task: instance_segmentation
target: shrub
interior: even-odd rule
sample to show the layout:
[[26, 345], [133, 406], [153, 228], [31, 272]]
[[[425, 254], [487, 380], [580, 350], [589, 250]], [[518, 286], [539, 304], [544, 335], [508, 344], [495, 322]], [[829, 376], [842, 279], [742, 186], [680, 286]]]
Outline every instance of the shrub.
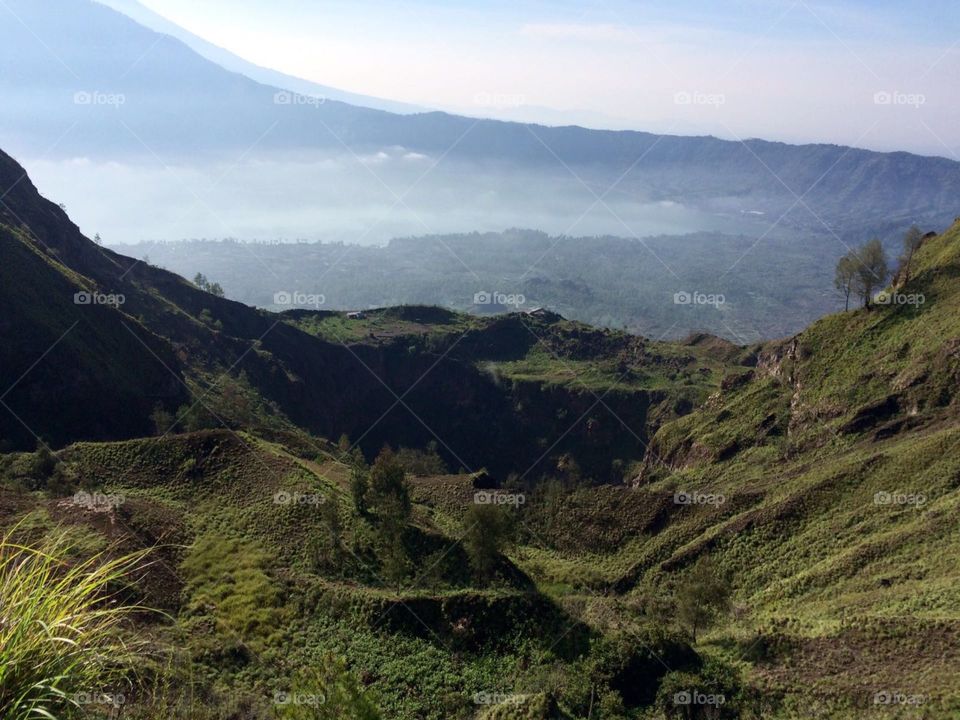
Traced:
[[41, 547], [22, 546], [14, 538], [15, 528], [0, 540], [0, 716], [7, 720], [60, 719], [80, 715], [82, 698], [92, 696], [107, 699], [129, 675], [133, 650], [120, 639], [119, 632], [126, 616], [141, 609], [118, 601], [125, 577], [143, 562], [145, 552], [113, 558], [101, 552], [74, 564], [67, 563], [75, 549], [63, 533]]
[[298, 674], [294, 688], [289, 692], [284, 691], [274, 695], [280, 720], [381, 720], [381, 716], [373, 702], [368, 698], [362, 687], [350, 672], [342, 659], [327, 654], [321, 661], [319, 667]]

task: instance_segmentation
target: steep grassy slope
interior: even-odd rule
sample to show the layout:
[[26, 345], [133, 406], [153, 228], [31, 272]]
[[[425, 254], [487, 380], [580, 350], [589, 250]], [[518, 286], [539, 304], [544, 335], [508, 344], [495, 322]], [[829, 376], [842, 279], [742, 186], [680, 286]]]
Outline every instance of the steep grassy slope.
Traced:
[[70, 272], [31, 243], [24, 232], [0, 224], [0, 304], [5, 308], [0, 318], [0, 367], [3, 380], [0, 398], [5, 405], [0, 422], [0, 438], [12, 447], [35, 445], [37, 433], [57, 445], [76, 438], [105, 439], [125, 434], [147, 434], [153, 430], [148, 418], [156, 405], [172, 410], [188, 399], [182, 383], [181, 367], [170, 344], [153, 334], [120, 306], [76, 303], [76, 294], [111, 293], [84, 277]]
[[[477, 321], [433, 308], [399, 308], [356, 322], [328, 313], [267, 313], [206, 293], [176, 275], [103, 249], [83, 237], [60, 208], [41, 198], [19, 165], [0, 155], [0, 185], [11, 188], [0, 208], [0, 226], [4, 227], [4, 297], [17, 324], [3, 324], [4, 350], [11, 355], [0, 378], [8, 386], [34, 362], [38, 363], [17, 388], [15, 411], [29, 412], [24, 422], [49, 432], [53, 441], [137, 437], [151, 430], [150, 413], [157, 401], [171, 411], [184, 402], [215, 426], [303, 429], [328, 439], [347, 435], [372, 455], [385, 444], [420, 447], [435, 440], [449, 465], [473, 471], [486, 466], [503, 479], [513, 472], [535, 476], [551, 471], [562, 457], [572, 454], [597, 481], [619, 480], [623, 467], [642, 458], [646, 439], [661, 421], [686, 412], [717, 387], [736, 351], [713, 355], [697, 344], [673, 345], [594, 330], [553, 316]], [[95, 406], [105, 394], [94, 389], [116, 381], [118, 410], [102, 423], [67, 414], [55, 422], [42, 422], [63, 385], [46, 376], [43, 353], [74, 320], [105, 316], [115, 321], [110, 339], [96, 339], [97, 349], [75, 347], [71, 330], [53, 357], [56, 369], [95, 363], [92, 388], [82, 383], [72, 389], [71, 407]], [[121, 307], [72, 306], [74, 291], [84, 288], [124, 296]], [[6, 413], [0, 429], [18, 447], [33, 447], [34, 440]], [[154, 358], [156, 368], [117, 364], [138, 352]]]
[[[793, 706], [797, 717], [861, 717], [865, 711], [880, 717], [954, 717], [960, 706], [960, 688], [951, 669], [959, 659], [960, 610], [957, 511], [960, 500], [960, 429], [957, 394], [960, 383], [960, 287], [960, 223], [944, 234], [928, 240], [917, 257], [911, 280], [895, 291], [925, 296], [922, 305], [882, 306], [827, 317], [793, 339], [754, 348], [756, 366], [750, 377], [712, 396], [702, 409], [666, 425], [655, 435], [644, 469], [616, 503], [567, 501], [568, 524], [587, 521], [593, 529], [622, 513], [639, 519], [643, 542], [619, 551], [612, 569], [630, 563], [609, 585], [653, 609], [650, 599], [681, 582], [696, 558], [711, 555], [734, 580], [738, 620], [716, 631], [706, 644], [707, 652], [744, 664], [768, 698], [784, 698], [780, 713]], [[576, 577], [578, 563], [552, 564], [553, 575]], [[902, 696], [917, 702], [886, 701], [882, 693]], [[688, 504], [674, 502], [677, 492], [694, 499]]]
[[776, 441], [787, 458], [811, 451], [847, 448], [870, 432], [874, 440], [893, 435], [905, 428], [917, 428], [953, 418], [960, 370], [957, 347], [960, 330], [957, 320], [960, 298], [955, 278], [960, 271], [960, 222], [946, 233], [928, 240], [916, 257], [909, 282], [890, 291], [897, 299], [915, 298], [916, 303], [891, 304], [829, 316], [792, 339], [754, 348], [756, 368], [750, 381], [731, 391], [714, 395], [703, 410], [661, 430], [648, 464], [653, 472], [662, 463], [675, 468], [696, 464], [695, 459], [740, 455], [755, 460]]

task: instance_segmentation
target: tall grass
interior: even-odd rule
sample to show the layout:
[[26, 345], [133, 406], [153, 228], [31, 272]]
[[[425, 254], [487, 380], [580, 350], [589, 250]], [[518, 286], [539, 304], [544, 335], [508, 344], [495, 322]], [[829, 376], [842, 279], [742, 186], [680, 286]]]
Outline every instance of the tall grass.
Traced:
[[60, 720], [107, 709], [90, 705], [116, 702], [119, 685], [127, 675], [132, 649], [119, 637], [125, 619], [139, 608], [122, 601], [128, 575], [142, 565], [146, 552], [114, 557], [104, 552], [79, 560], [72, 560], [74, 547], [66, 534], [60, 534], [40, 544], [24, 545], [15, 540], [16, 527], [0, 538], [0, 718], [7, 720]]

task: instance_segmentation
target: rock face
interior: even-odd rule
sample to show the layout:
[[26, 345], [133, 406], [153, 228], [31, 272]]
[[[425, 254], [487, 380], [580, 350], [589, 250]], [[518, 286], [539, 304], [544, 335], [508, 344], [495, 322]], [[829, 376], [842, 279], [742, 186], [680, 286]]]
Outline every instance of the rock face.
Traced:
[[771, 377], [789, 382], [793, 382], [791, 369], [788, 367], [790, 362], [795, 362], [798, 358], [799, 338], [795, 337], [789, 340], [769, 346], [760, 352], [757, 357], [756, 372], [757, 377]]

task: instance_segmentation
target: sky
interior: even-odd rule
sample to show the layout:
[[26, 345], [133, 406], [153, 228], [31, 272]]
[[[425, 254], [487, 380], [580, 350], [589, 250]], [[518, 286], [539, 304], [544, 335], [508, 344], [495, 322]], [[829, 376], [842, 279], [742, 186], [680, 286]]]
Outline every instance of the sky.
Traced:
[[735, 139], [759, 137], [790, 142], [830, 142], [886, 150], [902, 149], [960, 159], [960, 7], [956, 0], [923, 0], [910, 2], [847, 0], [608, 0], [508, 2], [504, 0], [412, 0], [408, 2], [292, 0], [140, 0], [149, 8], [199, 35], [253, 62], [344, 90], [474, 115], [686, 134], [708, 134]]

